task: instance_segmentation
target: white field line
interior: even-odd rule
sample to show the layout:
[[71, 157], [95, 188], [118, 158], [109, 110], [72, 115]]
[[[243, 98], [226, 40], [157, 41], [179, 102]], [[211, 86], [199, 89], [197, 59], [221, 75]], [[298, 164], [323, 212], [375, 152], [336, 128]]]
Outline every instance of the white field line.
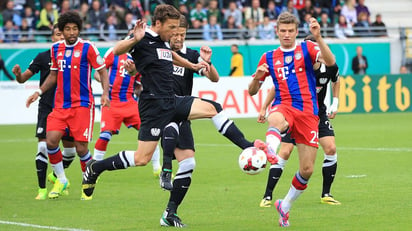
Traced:
[[[346, 147], [338, 146], [337, 148], [338, 150], [359, 151], [368, 151], [387, 152], [412, 152], [412, 147], [387, 148], [383, 147]], [[0, 140], [0, 143], [19, 143], [36, 142], [35, 138], [31, 139], [6, 139]], [[211, 144], [201, 143], [196, 143], [195, 141], [195, 146], [208, 146], [212, 147], [219, 146], [223, 146], [227, 147], [234, 146], [233, 144], [217, 144], [209, 143]], [[137, 146], [137, 140], [136, 142], [124, 141], [117, 140], [115, 141], [110, 141], [111, 144], [123, 144], [127, 145], [132, 144], [136, 144]]]
[[43, 229], [54, 230], [74, 231], [91, 231], [89, 230], [88, 230], [72, 228], [57, 227], [51, 226], [44, 226], [33, 224], [17, 222], [12, 222], [8, 221], [0, 220], [0, 224], [11, 225], [27, 227]]

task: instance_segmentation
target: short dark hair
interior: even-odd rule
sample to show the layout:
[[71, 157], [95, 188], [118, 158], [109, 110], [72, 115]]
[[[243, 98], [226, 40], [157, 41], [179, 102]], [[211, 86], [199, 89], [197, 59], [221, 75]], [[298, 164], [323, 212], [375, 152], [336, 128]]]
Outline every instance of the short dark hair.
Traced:
[[51, 31], [51, 35], [52, 37], [55, 33], [55, 30], [58, 29], [58, 24], [56, 24], [58, 23], [54, 24], [52, 29]]
[[161, 4], [157, 5], [154, 11], [153, 17], [152, 19], [152, 23], [155, 24], [157, 20], [163, 23], [168, 19], [180, 19], [180, 13], [174, 6], [166, 4]]
[[189, 26], [185, 16], [182, 14], [180, 16], [179, 22], [180, 20], [179, 25], [180, 28], [184, 28], [188, 29], [188, 25]]
[[308, 41], [307, 40], [314, 42], [317, 42], [315, 38], [312, 34], [308, 35], [304, 38], [304, 41]]
[[60, 16], [58, 19], [58, 27], [60, 31], [63, 31], [65, 26], [69, 23], [73, 23], [77, 25], [80, 32], [82, 29], [82, 20], [78, 12], [71, 10], [61, 15]]

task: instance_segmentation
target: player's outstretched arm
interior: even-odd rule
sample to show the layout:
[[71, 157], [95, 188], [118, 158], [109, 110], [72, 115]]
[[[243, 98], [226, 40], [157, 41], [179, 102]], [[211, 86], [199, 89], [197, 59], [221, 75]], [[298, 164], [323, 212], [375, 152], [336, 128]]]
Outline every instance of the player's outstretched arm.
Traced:
[[219, 75], [216, 69], [212, 64], [211, 61], [212, 51], [210, 47], [206, 46], [202, 46], [200, 49], [200, 57], [206, 62], [210, 65], [210, 71], [206, 71], [206, 69], [203, 73], [204, 75], [213, 82], [218, 82], [219, 80]]
[[128, 52], [144, 37], [145, 33], [146, 25], [146, 21], [138, 19], [133, 30], [133, 36], [131, 36], [131, 38], [123, 40], [117, 42], [113, 49], [114, 56], [115, 55], [119, 55], [124, 54]]
[[49, 75], [45, 80], [38, 90], [36, 90], [31, 96], [30, 95], [26, 101], [26, 107], [29, 107], [31, 103], [35, 102], [38, 98], [38, 97], [42, 95], [42, 93], [48, 90], [54, 86], [57, 82], [57, 71], [51, 70]]
[[101, 85], [102, 85], [103, 92], [101, 98], [101, 106], [108, 107], [110, 107], [109, 90], [109, 80], [107, 70], [106, 68], [102, 68], [96, 71], [99, 73]]
[[131, 77], [132, 76], [133, 76], [137, 74], [137, 71], [134, 61], [130, 59], [127, 59], [124, 64], [124, 67]]
[[21, 69], [21, 67], [17, 64], [12, 68], [12, 72], [15, 76], [18, 83], [23, 83], [27, 81], [29, 79], [35, 74], [33, 73], [28, 69], [24, 72], [22, 74]]
[[255, 73], [251, 82], [249, 83], [248, 88], [249, 95], [253, 96], [254, 95], [257, 93], [260, 88], [262, 84], [261, 82], [260, 84], [260, 80], [268, 71], [269, 73], [268, 66], [266, 63], [262, 63], [264, 64], [259, 65]]
[[335, 64], [336, 62], [335, 57], [332, 53], [329, 47], [325, 42], [322, 37], [320, 31], [320, 26], [318, 22], [315, 18], [311, 18], [310, 21], [310, 30], [313, 36], [315, 37], [316, 41], [317, 42], [321, 52], [321, 57], [323, 58], [324, 62], [327, 66], [331, 66]]
[[339, 96], [340, 88], [340, 83], [339, 78], [336, 82], [332, 82], [332, 92], [333, 98], [332, 103], [329, 109], [328, 114], [328, 118], [333, 119], [335, 118], [338, 111]]
[[200, 63], [195, 64], [182, 57], [175, 52], [171, 50], [172, 54], [173, 64], [186, 68], [192, 69], [193, 70], [198, 71], [203, 68], [205, 68], [205, 70], [209, 72], [210, 70], [210, 66], [207, 62], [203, 61], [199, 62]]
[[275, 90], [273, 86], [268, 93], [268, 94], [260, 110], [257, 121], [259, 123], [265, 123], [266, 121], [266, 115], [267, 109], [273, 100], [275, 96]]

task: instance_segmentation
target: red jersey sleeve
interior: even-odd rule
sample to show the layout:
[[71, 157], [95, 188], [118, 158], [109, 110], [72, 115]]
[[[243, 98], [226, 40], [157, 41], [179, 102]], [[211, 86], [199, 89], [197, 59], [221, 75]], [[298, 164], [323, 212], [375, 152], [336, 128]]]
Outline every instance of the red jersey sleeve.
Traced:
[[305, 41], [307, 45], [308, 51], [310, 55], [312, 61], [312, 65], [313, 64], [319, 61], [318, 60], [320, 53], [320, 49], [317, 43], [313, 42], [309, 40]]
[[58, 70], [58, 67], [55, 55], [55, 46], [53, 46], [52, 45], [50, 54], [51, 56], [51, 63], [50, 70]]
[[[267, 63], [266, 54], [265, 52], [261, 57], [259, 62], [257, 66], [258, 67], [264, 63], [268, 64]], [[264, 74], [264, 76], [259, 80], [262, 82], [264, 81], [266, 77], [270, 75], [270, 73], [268, 72]]]
[[99, 70], [105, 67], [104, 59], [100, 56], [98, 49], [96, 48], [94, 44], [90, 43], [90, 49], [88, 49], [88, 55], [87, 53], [88, 60], [91, 65], [95, 70]]
[[107, 51], [104, 56], [104, 61], [107, 69], [108, 68], [112, 66], [114, 61], [114, 57], [113, 48], [111, 48], [108, 50]]

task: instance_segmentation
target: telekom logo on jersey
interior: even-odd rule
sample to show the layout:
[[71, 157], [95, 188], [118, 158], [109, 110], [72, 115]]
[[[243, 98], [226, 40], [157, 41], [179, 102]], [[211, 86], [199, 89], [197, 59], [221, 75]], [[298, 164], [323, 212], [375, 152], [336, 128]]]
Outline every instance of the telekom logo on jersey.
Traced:
[[58, 60], [59, 66], [59, 68], [60, 66], [59, 71], [64, 71], [64, 68], [66, 68], [66, 60], [62, 59], [60, 59], [61, 60]]
[[278, 76], [282, 78], [281, 80], [285, 80], [288, 79], [287, 75], [289, 74], [289, 70], [287, 66], [283, 66], [285, 67], [281, 67], [277, 68]]

